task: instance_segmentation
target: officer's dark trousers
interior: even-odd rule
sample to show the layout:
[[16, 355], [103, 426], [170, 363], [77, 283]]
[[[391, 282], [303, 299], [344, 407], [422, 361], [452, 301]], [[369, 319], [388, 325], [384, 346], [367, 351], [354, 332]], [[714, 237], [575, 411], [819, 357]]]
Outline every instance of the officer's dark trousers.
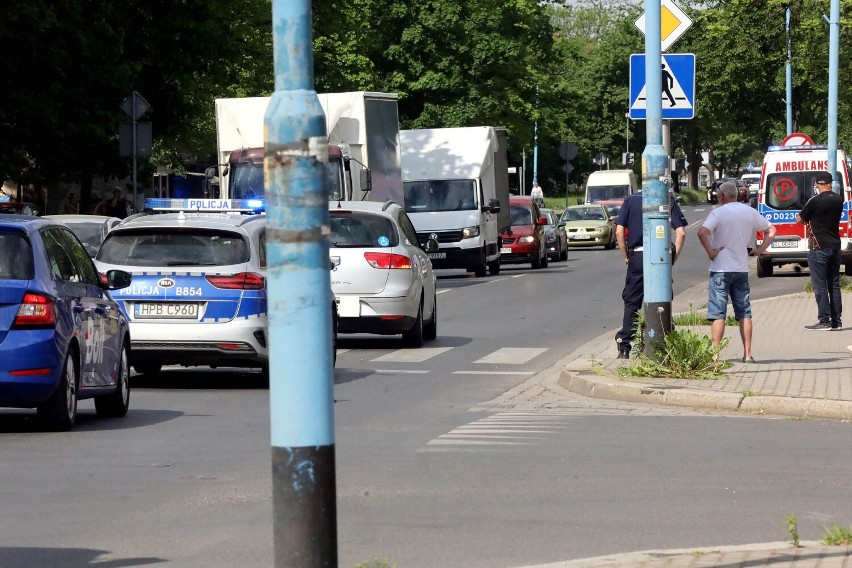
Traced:
[[639, 316], [639, 311], [642, 307], [644, 296], [643, 269], [643, 255], [641, 251], [629, 253], [624, 287], [622, 297], [624, 304], [623, 325], [616, 335], [616, 340], [621, 340], [620, 349], [625, 351], [630, 349], [634, 329]]

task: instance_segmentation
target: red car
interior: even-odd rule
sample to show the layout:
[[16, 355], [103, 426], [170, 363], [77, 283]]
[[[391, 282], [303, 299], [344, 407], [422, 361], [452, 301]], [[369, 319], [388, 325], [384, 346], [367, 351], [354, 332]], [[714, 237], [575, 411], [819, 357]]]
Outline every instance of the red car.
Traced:
[[548, 266], [548, 260], [544, 227], [548, 221], [542, 214], [530, 196], [510, 196], [511, 226], [507, 231], [501, 233], [501, 263], [516, 263], [531, 262], [532, 267], [536, 269]]

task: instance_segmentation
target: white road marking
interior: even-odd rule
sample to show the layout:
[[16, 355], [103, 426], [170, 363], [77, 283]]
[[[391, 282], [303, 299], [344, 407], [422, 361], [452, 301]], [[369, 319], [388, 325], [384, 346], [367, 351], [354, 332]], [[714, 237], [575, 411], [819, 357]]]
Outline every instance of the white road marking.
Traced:
[[402, 370], [380, 369], [376, 369], [374, 372], [377, 374], [427, 374], [431, 372], [428, 370]]
[[415, 349], [403, 349], [397, 350], [372, 360], [372, 361], [402, 363], [420, 363], [432, 358], [452, 349], [452, 347], [428, 348], [424, 348]]
[[[468, 424], [459, 427], [445, 434], [438, 436], [427, 443], [425, 450], [442, 446], [480, 446], [533, 445], [546, 438], [542, 435], [552, 434], [567, 427], [568, 415], [564, 412], [548, 410], [524, 412], [510, 411], [487, 416]], [[502, 441], [508, 439], [519, 439], [524, 441], [513, 442]]]
[[536, 372], [529, 371], [453, 371], [452, 374], [457, 375], [532, 375]]
[[502, 348], [478, 360], [473, 363], [490, 364], [523, 364], [543, 353], [548, 349], [545, 348]]

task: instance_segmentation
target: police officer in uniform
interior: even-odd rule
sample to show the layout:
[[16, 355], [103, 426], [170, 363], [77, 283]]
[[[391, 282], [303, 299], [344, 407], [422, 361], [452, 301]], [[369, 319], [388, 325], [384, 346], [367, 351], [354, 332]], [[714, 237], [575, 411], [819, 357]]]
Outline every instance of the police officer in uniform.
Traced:
[[[625, 198], [616, 220], [616, 239], [627, 268], [622, 298], [624, 303], [623, 327], [616, 333], [616, 341], [618, 345], [618, 359], [629, 359], [633, 334], [644, 297], [643, 262], [643, 231], [642, 194], [640, 192]], [[672, 199], [670, 207], [670, 216], [671, 226], [675, 233], [675, 248], [672, 263], [676, 262], [685, 241], [687, 222], [676, 200]]]

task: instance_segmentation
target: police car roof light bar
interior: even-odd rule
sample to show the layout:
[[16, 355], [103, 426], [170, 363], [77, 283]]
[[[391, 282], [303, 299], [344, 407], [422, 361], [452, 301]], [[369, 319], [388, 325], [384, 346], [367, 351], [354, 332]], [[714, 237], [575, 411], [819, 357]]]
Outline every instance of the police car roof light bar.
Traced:
[[265, 212], [265, 201], [256, 199], [244, 200], [220, 199], [198, 199], [194, 198], [184, 199], [152, 198], [147, 198], [144, 203], [144, 209], [153, 213], [175, 212], [236, 213], [242, 213], [257, 214]]

